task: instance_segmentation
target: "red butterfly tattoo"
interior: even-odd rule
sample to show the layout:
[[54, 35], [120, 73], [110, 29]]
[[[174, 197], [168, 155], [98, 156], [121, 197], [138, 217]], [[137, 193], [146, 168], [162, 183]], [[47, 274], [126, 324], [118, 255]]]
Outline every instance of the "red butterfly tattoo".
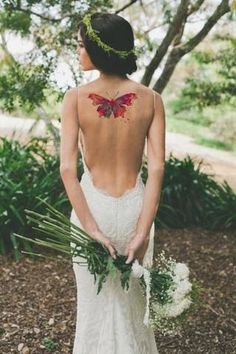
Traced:
[[115, 118], [120, 117], [118, 116], [124, 117], [124, 113], [126, 112], [126, 106], [128, 106], [132, 105], [134, 99], [138, 98], [137, 97], [136, 93], [128, 93], [121, 96], [115, 99], [110, 100], [94, 93], [91, 93], [87, 96], [93, 101], [93, 105], [98, 105], [97, 112], [99, 113], [99, 117], [103, 116], [107, 118], [111, 118], [110, 117], [113, 112]]

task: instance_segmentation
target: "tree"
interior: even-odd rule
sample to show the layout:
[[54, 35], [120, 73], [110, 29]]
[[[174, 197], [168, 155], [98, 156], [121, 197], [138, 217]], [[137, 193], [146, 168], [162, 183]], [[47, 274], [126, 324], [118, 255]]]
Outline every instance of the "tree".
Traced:
[[[26, 111], [32, 112], [38, 117], [43, 119], [54, 136], [54, 141], [58, 142], [59, 132], [51, 123], [51, 118], [45, 108], [45, 104], [47, 104], [49, 97], [53, 96], [55, 101], [61, 100], [64, 91], [58, 86], [54, 77], [53, 73], [58, 64], [62, 61], [66, 63], [70, 68], [75, 85], [78, 85], [80, 78], [80, 73], [74, 71], [73, 64], [73, 59], [75, 55], [75, 35], [78, 22], [82, 17], [87, 8], [93, 11], [98, 10], [107, 10], [111, 5], [110, 0], [93, 0], [82, 3], [78, 1], [55, 0], [57, 1], [47, 0], [42, 1], [36, 0], [4, 0], [0, 2], [0, 30], [2, 57], [0, 63], [1, 70], [0, 79], [0, 101], [3, 108], [9, 111], [22, 107]], [[7, 37], [9, 33], [13, 33], [28, 41], [32, 44], [32, 49], [24, 54], [17, 57], [10, 53], [7, 44]]]
[[[193, 58], [199, 65], [199, 67], [194, 76], [187, 78], [184, 86], [179, 97], [176, 102], [177, 103], [175, 111], [180, 111], [195, 107], [201, 109], [207, 106], [213, 106], [226, 103], [235, 107], [236, 103], [236, 39], [222, 36], [217, 36], [218, 41], [223, 42], [223, 47], [217, 50], [217, 52], [197, 51], [192, 54]], [[208, 80], [210, 75], [214, 79]]]
[[[81, 73], [75, 69], [74, 64], [76, 40], [75, 39], [78, 22], [86, 11], [112, 11], [129, 18], [130, 10], [138, 12], [138, 29], [134, 27], [141, 46], [151, 60], [146, 66], [141, 82], [148, 87], [155, 73], [162, 68], [161, 74], [154, 84], [153, 89], [159, 92], [164, 90], [178, 63], [185, 55], [193, 50], [208, 34], [217, 23], [225, 14], [230, 13], [230, 0], [220, 0], [218, 6], [210, 1], [198, 0], [162, 0], [154, 3], [160, 7], [160, 21], [155, 19], [154, 24], [142, 32], [140, 24], [141, 15], [145, 16], [148, 5], [146, 1], [129, 0], [119, 1], [119, 8], [113, 8], [112, 0], [104, 0], [71, 1], [63, 0], [0, 0], [0, 31], [1, 41], [0, 66], [1, 70], [0, 79], [0, 105], [9, 111], [21, 107], [37, 115], [45, 120], [56, 138], [58, 134], [50, 122], [50, 117], [45, 107], [49, 98], [53, 96], [54, 100], [60, 100], [67, 87], [58, 87], [53, 74], [57, 66], [62, 62], [66, 63], [70, 70], [74, 85], [78, 85], [81, 79]], [[12, 32], [24, 39], [30, 40], [33, 49], [20, 56], [14, 56], [9, 50], [7, 44], [7, 36]], [[199, 31], [190, 37], [186, 32], [186, 25], [195, 19], [198, 14], [204, 15], [205, 23]], [[149, 35], [156, 25], [161, 26], [165, 33], [160, 45], [154, 47]], [[130, 19], [132, 24], [132, 15]]]
[[184, 29], [187, 22], [188, 18], [199, 10], [204, 2], [204, 0], [198, 0], [194, 1], [186, 0], [181, 0], [173, 17], [168, 25], [168, 28], [166, 34], [146, 69], [142, 79], [142, 83], [148, 86], [155, 71], [159, 66], [167, 53], [167, 56], [165, 64], [161, 74], [155, 83], [153, 89], [161, 93], [166, 86], [178, 63], [184, 55], [190, 52], [206, 37], [209, 32], [216, 24], [223, 15], [230, 11], [229, 0], [222, 0], [213, 12], [207, 19], [200, 31], [191, 38], [186, 41], [183, 40]]

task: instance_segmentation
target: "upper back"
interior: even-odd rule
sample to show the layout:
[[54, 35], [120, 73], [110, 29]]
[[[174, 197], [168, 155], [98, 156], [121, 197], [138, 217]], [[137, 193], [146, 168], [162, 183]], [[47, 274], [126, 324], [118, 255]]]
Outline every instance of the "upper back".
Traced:
[[126, 80], [120, 83], [116, 86], [114, 83], [106, 83], [96, 80], [82, 86], [78, 90], [78, 113], [79, 125], [82, 133], [81, 136], [87, 163], [90, 169], [93, 169], [95, 173], [104, 168], [108, 172], [116, 174], [119, 171], [123, 170], [132, 173], [139, 171], [141, 165], [146, 136], [154, 114], [154, 91], [142, 85], [131, 80]]

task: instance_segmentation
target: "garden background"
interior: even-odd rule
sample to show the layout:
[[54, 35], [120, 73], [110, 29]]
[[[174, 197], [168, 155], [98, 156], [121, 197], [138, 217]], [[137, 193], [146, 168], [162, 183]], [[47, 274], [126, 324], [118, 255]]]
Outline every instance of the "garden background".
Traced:
[[[25, 208], [44, 213], [45, 207], [38, 196], [69, 216], [70, 207], [59, 173], [60, 110], [62, 98], [67, 89], [84, 83], [96, 77], [98, 72], [81, 72], [76, 56], [76, 34], [77, 23], [87, 11], [105, 11], [116, 12], [129, 20], [134, 28], [136, 47], [139, 51], [138, 71], [129, 77], [162, 94], [166, 110], [166, 168], [160, 206], [156, 215], [155, 258], [162, 249], [178, 261], [187, 263], [191, 271], [191, 278], [198, 281], [201, 292], [197, 303], [184, 322], [182, 332], [176, 335], [165, 335], [155, 332], [157, 345], [161, 354], [207, 354], [236, 354], [236, 300], [235, 296], [236, 276], [235, 256], [236, 244], [236, 71], [236, 1], [224, 0], [131, 0], [114, 1], [106, 0], [83, 1], [49, 0], [1, 0], [0, 5], [0, 276], [1, 281], [0, 300], [1, 321], [0, 326], [0, 350], [1, 354], [18, 353], [71, 353], [75, 330], [76, 301], [75, 282], [71, 260], [58, 255], [56, 259], [46, 259], [30, 256], [20, 252], [44, 251], [14, 237], [14, 232], [34, 238], [38, 236], [26, 219]], [[146, 159], [144, 154], [142, 176], [145, 183], [147, 176]], [[80, 159], [78, 165], [78, 178], [82, 175], [83, 169]]]

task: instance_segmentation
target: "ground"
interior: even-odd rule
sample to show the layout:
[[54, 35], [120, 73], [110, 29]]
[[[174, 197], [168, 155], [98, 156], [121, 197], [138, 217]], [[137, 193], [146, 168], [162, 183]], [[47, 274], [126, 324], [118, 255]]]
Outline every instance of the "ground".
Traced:
[[[57, 354], [66, 353], [71, 354], [75, 330], [76, 300], [76, 292], [74, 275], [70, 260], [60, 259], [46, 261], [42, 259], [33, 260], [24, 255], [20, 261], [15, 261], [8, 257], [0, 257], [1, 275], [0, 273], [1, 286], [0, 295], [1, 299], [0, 354], [20, 353], [27, 354], [53, 353]], [[236, 264], [235, 259], [236, 231], [223, 231], [213, 232], [194, 227], [194, 229], [160, 230], [156, 231], [155, 257], [161, 249], [165, 249], [168, 255], [174, 256], [178, 262], [186, 262], [190, 268], [192, 277], [196, 278], [205, 290], [201, 296], [201, 305], [187, 320], [183, 327], [181, 335], [172, 336], [165, 336], [155, 333], [157, 344], [160, 354], [196, 354], [200, 353], [209, 354], [236, 354], [236, 299], [235, 295], [236, 281]]]

